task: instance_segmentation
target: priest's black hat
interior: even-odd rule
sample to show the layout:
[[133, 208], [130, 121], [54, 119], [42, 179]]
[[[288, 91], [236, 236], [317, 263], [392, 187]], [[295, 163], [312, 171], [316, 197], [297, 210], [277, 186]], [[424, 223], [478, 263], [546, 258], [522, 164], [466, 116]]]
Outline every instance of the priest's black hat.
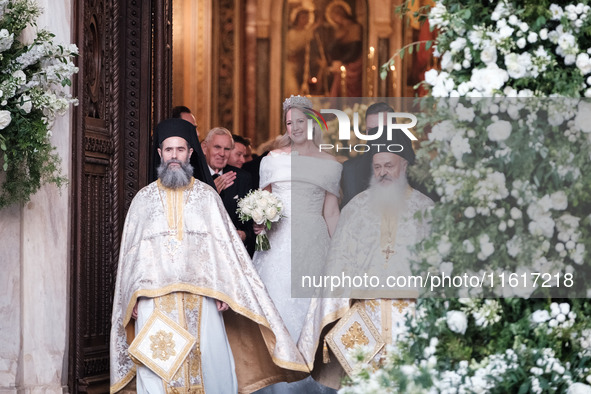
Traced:
[[188, 121], [178, 118], [171, 118], [162, 121], [156, 126], [155, 133], [158, 138], [157, 143], [159, 147], [165, 139], [172, 137], [180, 137], [186, 140], [191, 148], [195, 149], [199, 143], [197, 138], [196, 127]]
[[[392, 130], [392, 138], [388, 139], [387, 132], [385, 128], [384, 128], [381, 135], [375, 140], [371, 140], [364, 142], [370, 146], [370, 153], [372, 157], [375, 153], [388, 152], [393, 153], [407, 160], [410, 165], [414, 164], [415, 158], [415, 153], [413, 149], [411, 140], [403, 131], [398, 129]], [[368, 130], [368, 135], [373, 135], [377, 133], [378, 129], [377, 127]]]

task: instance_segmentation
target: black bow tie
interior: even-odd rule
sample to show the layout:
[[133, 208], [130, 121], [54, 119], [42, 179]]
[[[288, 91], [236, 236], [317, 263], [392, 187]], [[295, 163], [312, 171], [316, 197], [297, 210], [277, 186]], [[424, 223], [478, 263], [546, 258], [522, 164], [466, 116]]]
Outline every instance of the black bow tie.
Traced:
[[220, 174], [218, 173], [216, 173], [212, 175], [213, 180], [214, 180], [220, 176]]

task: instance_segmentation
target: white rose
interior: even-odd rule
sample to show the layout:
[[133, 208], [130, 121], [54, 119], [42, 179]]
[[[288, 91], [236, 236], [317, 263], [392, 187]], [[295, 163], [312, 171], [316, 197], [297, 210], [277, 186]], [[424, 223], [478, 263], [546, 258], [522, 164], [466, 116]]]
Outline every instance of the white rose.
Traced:
[[481, 61], [487, 64], [491, 63], [495, 63], [497, 59], [497, 50], [495, 46], [490, 43], [490, 41], [487, 41], [487, 45], [485, 46], [484, 47], [480, 55]]
[[444, 274], [450, 276], [453, 271], [453, 263], [451, 262], [442, 262], [439, 267], [440, 272]]
[[538, 36], [535, 32], [531, 32], [528, 34], [527, 41], [530, 43], [535, 43], [537, 41], [538, 37]]
[[509, 77], [507, 71], [498, 67], [497, 63], [489, 63], [486, 68], [481, 68], [472, 70], [472, 75], [470, 81], [474, 87], [485, 95], [492, 95], [493, 91], [501, 89]]
[[425, 73], [425, 82], [429, 83], [428, 84], [433, 86], [434, 85], [437, 83], [437, 79], [438, 73], [436, 69], [431, 69]]
[[579, 103], [576, 115], [574, 121], [574, 126], [579, 130], [585, 133], [591, 133], [591, 103], [584, 100], [579, 102]]
[[242, 213], [245, 215], [250, 217], [252, 214], [252, 210], [247, 206], [245, 206], [241, 208]]
[[475, 250], [474, 246], [470, 240], [464, 240], [463, 242], [463, 246], [464, 250], [468, 253], [473, 253]]
[[8, 111], [4, 110], [0, 110], [0, 130], [3, 129], [9, 125], [11, 121], [11, 113]]
[[446, 313], [446, 317], [448, 328], [453, 332], [460, 334], [464, 334], [467, 328], [467, 318], [464, 312], [460, 311], [453, 310]]
[[32, 102], [30, 97], [26, 95], [23, 95], [22, 97], [22, 101], [23, 101], [22, 105], [18, 104], [16, 106], [20, 109], [22, 109], [25, 113], [29, 114], [32, 109]]
[[569, 54], [564, 57], [564, 61], [565, 65], [570, 65], [568, 66], [575, 64], [576, 60], [576, 56], [573, 54]]
[[515, 207], [512, 207], [510, 211], [510, 216], [515, 220], [517, 220], [521, 218], [522, 216], [522, 211]]
[[484, 260], [494, 253], [495, 248], [494, 247], [494, 246], [490, 241], [488, 234], [484, 234], [479, 237], [480, 250], [480, 254], [479, 252], [478, 257], [480, 260]]
[[470, 219], [475, 217], [476, 213], [475, 208], [470, 206], [471, 207], [467, 207], [464, 211], [464, 215], [465, 217]]
[[269, 202], [267, 198], [261, 198], [257, 203], [258, 208], [261, 208], [263, 211], [269, 204]]
[[458, 86], [457, 90], [458, 92], [461, 96], [465, 96], [472, 87], [470, 82], [466, 81], [467, 82], [463, 82]]
[[568, 314], [570, 311], [570, 304], [566, 303], [560, 303], [559, 306], [560, 310], [563, 315], [568, 315]]
[[548, 37], [548, 32], [547, 28], [542, 28], [539, 33], [539, 37], [543, 40], [546, 40]]
[[501, 40], [506, 38], [511, 37], [515, 29], [507, 25], [500, 27], [498, 34]]
[[19, 85], [22, 85], [26, 83], [26, 74], [21, 70], [16, 70], [12, 75], [13, 79], [14, 77], [15, 79]]
[[498, 120], [487, 127], [488, 136], [491, 141], [503, 141], [507, 139], [510, 135], [512, 130], [512, 126], [510, 122], [502, 120]]
[[450, 71], [453, 69], [453, 65], [452, 54], [450, 51], [446, 51], [443, 55], [441, 59], [441, 68], [444, 70]]
[[463, 105], [460, 102], [456, 108], [456, 113], [460, 121], [465, 121], [472, 122], [475, 116], [474, 110], [471, 108], [467, 108]]
[[591, 72], [591, 63], [589, 55], [586, 53], [581, 53], [577, 55], [576, 60], [576, 65], [580, 70], [583, 75], [585, 75]]
[[551, 4], [550, 9], [550, 10], [552, 17], [551, 19], [554, 20], [560, 20], [563, 14], [563, 11], [561, 7], [555, 4]]
[[450, 49], [452, 53], [457, 53], [465, 47], [467, 42], [465, 38], [461, 37], [457, 38], [457, 39], [450, 43]]
[[566, 193], [563, 191], [558, 191], [554, 193], [550, 196], [550, 197], [552, 204], [552, 208], [555, 210], [562, 210], [566, 209], [568, 205], [568, 201]]
[[269, 206], [271, 207], [267, 207], [264, 212], [267, 219], [273, 222], [276, 222], [278, 219], [278, 215], [279, 217], [277, 210], [274, 206]]
[[531, 55], [528, 53], [523, 53], [519, 55], [515, 53], [511, 53], [506, 55], [504, 60], [507, 68], [507, 71], [510, 77], [516, 79], [522, 78], [528, 75], [527, 69], [531, 66]]
[[591, 394], [591, 386], [587, 385], [583, 383], [578, 382], [571, 385], [570, 385], [567, 391], [567, 394]]
[[264, 215], [263, 211], [259, 208], [253, 210], [252, 215], [253, 221], [257, 224], [263, 224], [264, 222]]
[[550, 318], [549, 312], [546, 310], [536, 310], [531, 316], [531, 320], [535, 323], [542, 323], [548, 321]]

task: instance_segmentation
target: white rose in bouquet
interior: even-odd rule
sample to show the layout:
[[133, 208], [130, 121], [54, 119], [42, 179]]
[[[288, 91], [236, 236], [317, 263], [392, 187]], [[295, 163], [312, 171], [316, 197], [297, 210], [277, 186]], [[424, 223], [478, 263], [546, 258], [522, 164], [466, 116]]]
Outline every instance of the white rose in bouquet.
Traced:
[[262, 251], [270, 249], [270, 244], [265, 230], [270, 230], [272, 223], [279, 221], [282, 216], [281, 214], [283, 207], [282, 202], [273, 194], [266, 190], [257, 189], [249, 193], [238, 202], [238, 207], [237, 212], [241, 221], [244, 222], [252, 220], [257, 224], [265, 224], [265, 229], [256, 237], [255, 250]]
[[252, 213], [252, 219], [255, 223], [259, 224], [263, 224], [264, 220], [264, 213], [262, 209], [263, 208], [258, 207], [254, 209]]

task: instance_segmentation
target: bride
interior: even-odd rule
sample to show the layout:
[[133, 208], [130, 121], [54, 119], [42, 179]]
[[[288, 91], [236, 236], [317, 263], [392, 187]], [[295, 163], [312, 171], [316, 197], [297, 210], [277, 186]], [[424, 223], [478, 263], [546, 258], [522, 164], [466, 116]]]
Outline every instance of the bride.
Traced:
[[[321, 139], [320, 130], [316, 128], [314, 132], [314, 140], [307, 140], [308, 119], [313, 105], [308, 98], [297, 96], [290, 96], [283, 104], [286, 133], [278, 140], [277, 148], [262, 160], [260, 171], [260, 187], [272, 192], [282, 200], [284, 207], [284, 217], [272, 227], [268, 234], [271, 250], [255, 253], [253, 261], [288, 330], [295, 342], [298, 342], [310, 303], [310, 298], [292, 298], [292, 262], [299, 272], [303, 264], [310, 266], [324, 263], [330, 239], [336, 227], [339, 218], [338, 197], [342, 165], [331, 155], [319, 151], [318, 144]], [[309, 378], [293, 383], [282, 382], [262, 389], [259, 393], [319, 393], [332, 391]], [[255, 232], [260, 233], [262, 226], [255, 226]]]

